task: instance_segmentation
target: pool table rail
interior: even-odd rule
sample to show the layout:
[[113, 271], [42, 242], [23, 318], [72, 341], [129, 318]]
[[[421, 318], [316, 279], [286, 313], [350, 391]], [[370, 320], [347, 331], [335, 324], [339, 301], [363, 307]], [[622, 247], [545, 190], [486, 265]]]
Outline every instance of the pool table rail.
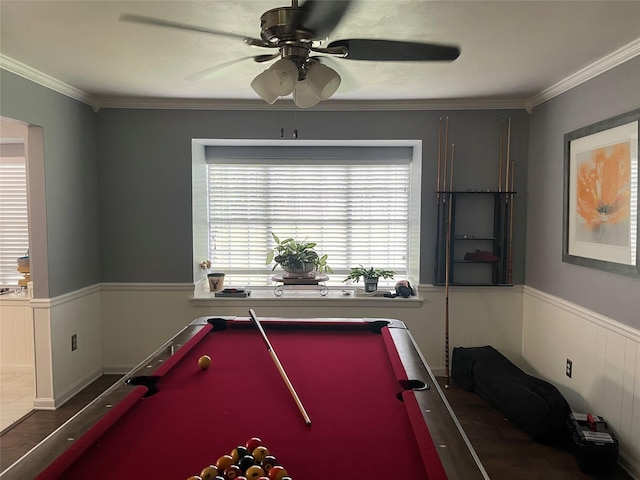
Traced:
[[[335, 318], [293, 319], [266, 317], [260, 320], [270, 328], [293, 323], [313, 325], [332, 324], [345, 328], [361, 328], [365, 324], [377, 333], [386, 326], [407, 377], [403, 397], [417, 402], [447, 478], [451, 480], [489, 480], [488, 476], [439, 385], [410, 332], [403, 322], [392, 319]], [[252, 327], [249, 317], [214, 317], [197, 318], [141, 362], [117, 382], [0, 475], [1, 480], [22, 480], [36, 477], [66, 451], [75, 448], [77, 440], [85, 434], [93, 435], [96, 425], [102, 423], [108, 424], [107, 418], [128, 402], [135, 402], [147, 392], [147, 387], [129, 384], [131, 379], [150, 376], [164, 369], [180, 355], [183, 347], [208, 329], [226, 328], [226, 323], [239, 328]]]

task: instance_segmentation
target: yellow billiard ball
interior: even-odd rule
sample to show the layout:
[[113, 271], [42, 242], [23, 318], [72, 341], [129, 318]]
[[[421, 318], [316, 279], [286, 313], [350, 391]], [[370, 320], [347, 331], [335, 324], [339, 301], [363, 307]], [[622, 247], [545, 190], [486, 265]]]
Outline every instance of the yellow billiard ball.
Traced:
[[213, 465], [208, 465], [210, 466], [205, 467], [200, 474], [200, 477], [204, 480], [214, 480], [215, 478], [219, 473], [219, 471], [217, 467]]
[[261, 467], [257, 465], [253, 465], [246, 469], [245, 476], [246, 476], [248, 480], [257, 480], [261, 477], [263, 477], [266, 475], [265, 471]]
[[201, 369], [205, 370], [208, 369], [211, 364], [211, 358], [207, 355], [202, 355], [198, 360], [198, 365]]

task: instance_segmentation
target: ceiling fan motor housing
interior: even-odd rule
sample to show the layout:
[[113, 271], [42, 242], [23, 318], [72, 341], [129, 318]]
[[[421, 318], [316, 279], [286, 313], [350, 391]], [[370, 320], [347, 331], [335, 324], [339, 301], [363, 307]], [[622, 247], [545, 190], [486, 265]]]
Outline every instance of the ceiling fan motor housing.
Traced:
[[303, 9], [296, 7], [280, 7], [269, 10], [261, 16], [261, 37], [266, 41], [272, 44], [279, 45], [285, 42], [293, 42], [300, 43], [311, 42], [315, 36], [314, 32], [308, 30], [299, 25], [296, 25], [300, 13]]

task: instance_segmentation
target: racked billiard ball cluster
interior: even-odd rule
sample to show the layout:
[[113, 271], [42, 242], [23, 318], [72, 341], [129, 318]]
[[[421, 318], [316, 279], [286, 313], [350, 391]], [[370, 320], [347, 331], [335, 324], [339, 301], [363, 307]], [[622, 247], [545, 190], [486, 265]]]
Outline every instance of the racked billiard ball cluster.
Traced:
[[252, 437], [246, 443], [233, 449], [229, 454], [221, 456], [215, 463], [204, 468], [199, 475], [191, 476], [186, 480], [292, 480], [283, 466], [278, 463], [276, 459], [269, 451], [260, 438]]

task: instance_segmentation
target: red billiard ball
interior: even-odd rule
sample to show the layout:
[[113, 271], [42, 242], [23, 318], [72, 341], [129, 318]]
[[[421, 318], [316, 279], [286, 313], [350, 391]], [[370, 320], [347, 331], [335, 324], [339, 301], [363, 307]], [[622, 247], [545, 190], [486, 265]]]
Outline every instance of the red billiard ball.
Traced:
[[258, 447], [258, 446], [262, 445], [262, 441], [260, 438], [256, 437], [252, 437], [246, 442], [245, 446], [250, 453]]
[[229, 480], [233, 480], [238, 478], [238, 477], [242, 476], [242, 472], [240, 468], [237, 465], [233, 464], [228, 467], [228, 468], [224, 470], [224, 475], [225, 479]]
[[207, 355], [202, 355], [198, 360], [198, 367], [204, 370], [208, 369], [211, 364], [211, 358]]
[[278, 464], [276, 458], [272, 455], [268, 455], [262, 460], [261, 464], [262, 468], [268, 473], [270, 471], [272, 467]]
[[288, 474], [284, 467], [280, 466], [273, 466], [269, 472], [268, 478], [271, 480], [281, 480], [286, 476], [288, 476]]

